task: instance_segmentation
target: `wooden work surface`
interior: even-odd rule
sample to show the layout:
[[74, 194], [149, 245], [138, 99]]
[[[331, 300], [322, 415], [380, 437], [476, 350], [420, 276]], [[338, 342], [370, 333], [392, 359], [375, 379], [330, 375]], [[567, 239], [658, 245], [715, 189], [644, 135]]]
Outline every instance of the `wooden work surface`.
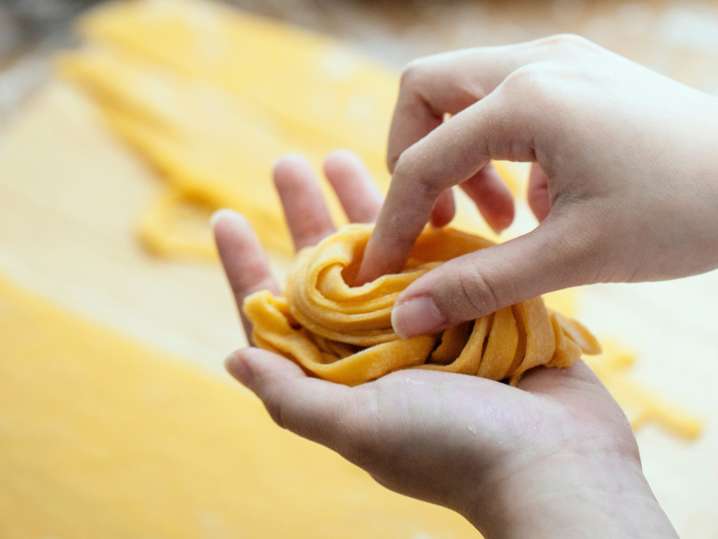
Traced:
[[[161, 187], [153, 174], [107, 132], [87, 104], [69, 88], [54, 82], [39, 92], [0, 137], [0, 273], [80, 314], [179, 355], [220, 375], [224, 356], [245, 341], [237, 324], [235, 311], [218, 266], [174, 263], [151, 258], [140, 248], [133, 234], [133, 224]], [[683, 538], [718, 538], [718, 523], [712, 505], [718, 494], [718, 466], [714, 463], [718, 448], [718, 422], [713, 417], [718, 408], [718, 348], [716, 344], [715, 313], [710, 299], [718, 297], [718, 272], [674, 283], [592, 287], [583, 296], [581, 318], [601, 336], [613, 336], [637, 350], [640, 360], [635, 377], [708, 420], [702, 440], [689, 445], [650, 426], [639, 434], [645, 469], [654, 489]], [[417, 40], [419, 46], [408, 44], [388, 60], [398, 64], [415, 51], [441, 48], [436, 42]], [[712, 76], [694, 69], [692, 60], [678, 75], [710, 89]], [[380, 42], [364, 43], [365, 50], [378, 50]], [[360, 20], [353, 41], [363, 41]], [[521, 30], [516, 37], [538, 32]], [[468, 42], [471, 37], [464, 33], [461, 44]], [[643, 46], [635, 55], [649, 54]], [[707, 62], [710, 54], [705, 52], [700, 62]], [[706, 25], [714, 20], [706, 14]]]

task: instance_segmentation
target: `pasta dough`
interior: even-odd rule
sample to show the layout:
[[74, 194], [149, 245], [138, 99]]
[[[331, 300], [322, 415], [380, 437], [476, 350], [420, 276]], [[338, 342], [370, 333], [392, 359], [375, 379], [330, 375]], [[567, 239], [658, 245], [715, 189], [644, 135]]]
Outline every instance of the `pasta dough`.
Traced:
[[598, 354], [601, 348], [593, 335], [578, 322], [546, 309], [542, 299], [534, 298], [500, 310], [493, 314], [445, 331], [438, 336], [423, 336], [401, 339], [393, 332], [390, 320], [392, 306], [401, 291], [422, 275], [442, 262], [491, 245], [487, 239], [452, 229], [427, 229], [417, 240], [403, 273], [385, 275], [370, 283], [354, 287], [347, 283], [357, 268], [372, 229], [371, 225], [347, 225], [338, 232], [299, 254], [289, 274], [284, 297], [275, 297], [268, 291], [258, 291], [244, 300], [244, 310], [253, 325], [253, 338], [257, 345], [289, 357], [314, 375], [331, 381], [353, 385], [371, 380], [398, 369], [420, 366], [424, 368], [475, 375], [498, 380], [510, 379], [515, 384], [524, 372], [536, 366], [568, 367], [583, 354]]

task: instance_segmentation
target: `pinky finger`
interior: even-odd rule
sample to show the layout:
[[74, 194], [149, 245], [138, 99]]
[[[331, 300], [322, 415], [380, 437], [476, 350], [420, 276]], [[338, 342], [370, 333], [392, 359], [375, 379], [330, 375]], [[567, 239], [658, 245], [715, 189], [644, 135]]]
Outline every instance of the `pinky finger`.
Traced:
[[268, 351], [254, 348], [245, 348], [234, 353], [226, 362], [227, 370], [239, 381], [259, 397], [274, 420], [278, 425], [304, 437], [339, 451], [345, 447], [353, 431], [348, 427], [344, 418], [353, 407], [352, 388], [307, 376], [302, 369], [289, 360]]

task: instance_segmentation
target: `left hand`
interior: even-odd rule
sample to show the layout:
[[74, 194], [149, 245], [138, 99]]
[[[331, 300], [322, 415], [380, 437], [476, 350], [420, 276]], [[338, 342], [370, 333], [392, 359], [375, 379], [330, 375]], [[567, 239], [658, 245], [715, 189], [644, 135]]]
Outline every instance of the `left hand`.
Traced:
[[[228, 358], [227, 369], [262, 400], [274, 420], [281, 426], [332, 449], [369, 472], [380, 483], [397, 492], [452, 508], [465, 516], [488, 537], [595, 537], [675, 537], [675, 532], [656, 501], [642, 473], [637, 447], [625, 416], [592, 372], [581, 362], [568, 369], [536, 369], [526, 374], [517, 388], [474, 376], [417, 369], [402, 370], [353, 388], [309, 377], [295, 363], [267, 351], [248, 347]], [[335, 230], [309, 164], [298, 156], [280, 160], [273, 174], [296, 249], [310, 246]], [[215, 235], [222, 262], [240, 311], [245, 297], [258, 289], [279, 290], [257, 239], [247, 222], [238, 214], [223, 209], [213, 218]], [[325, 161], [325, 173], [351, 222], [372, 222], [377, 216], [382, 202], [360, 160], [347, 152], [335, 152]], [[252, 333], [246, 318], [242, 317], [247, 336]]]

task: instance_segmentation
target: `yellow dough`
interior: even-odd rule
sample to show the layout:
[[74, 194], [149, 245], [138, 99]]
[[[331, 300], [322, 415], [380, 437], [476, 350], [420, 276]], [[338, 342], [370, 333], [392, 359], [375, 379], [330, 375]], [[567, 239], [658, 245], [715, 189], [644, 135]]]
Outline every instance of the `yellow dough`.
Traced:
[[67, 313], [15, 287], [0, 277], [0, 339], [4, 349], [0, 358], [0, 399], [3, 408], [0, 423], [0, 535], [1, 539], [80, 538], [125, 539], [275, 538], [312, 539], [420, 538], [469, 539], [478, 535], [464, 519], [445, 509], [391, 493], [366, 474], [331, 451], [276, 427], [259, 401], [235, 383], [228, 384], [188, 364], [186, 360], [152, 350]]
[[420, 366], [431, 369], [476, 375], [497, 380], [509, 379], [515, 384], [524, 372], [536, 366], [568, 367], [584, 354], [598, 354], [601, 348], [594, 336], [579, 323], [547, 309], [541, 298], [534, 298], [435, 336], [420, 336], [402, 340], [393, 332], [390, 320], [391, 310], [399, 293], [420, 276], [444, 261], [490, 246], [491, 242], [480, 237], [449, 228], [425, 230], [415, 244], [403, 273], [386, 275], [362, 286], [353, 287], [346, 283], [356, 269], [372, 229], [371, 225], [356, 225], [345, 226], [313, 247], [303, 250], [298, 256], [288, 276], [285, 297], [275, 297], [268, 291], [260, 291], [246, 298], [243, 309], [253, 325], [253, 339], [257, 345], [289, 357], [314, 375], [331, 381], [353, 385], [371, 380], [398, 369]]

